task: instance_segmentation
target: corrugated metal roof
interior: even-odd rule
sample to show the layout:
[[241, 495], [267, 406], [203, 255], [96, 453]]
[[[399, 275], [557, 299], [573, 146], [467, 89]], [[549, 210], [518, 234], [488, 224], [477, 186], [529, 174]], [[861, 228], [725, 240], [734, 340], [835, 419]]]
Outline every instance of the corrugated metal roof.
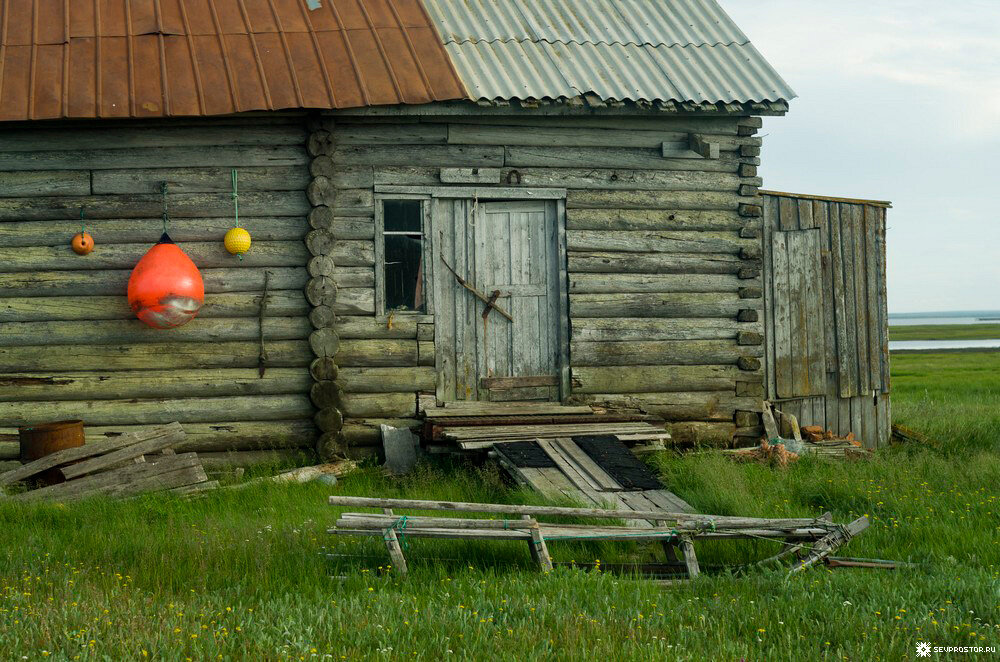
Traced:
[[419, 0], [71, 0], [0, 0], [0, 121], [59, 118], [140, 117], [229, 114], [242, 111], [299, 108], [327, 109], [404, 103], [413, 104], [468, 98]]
[[596, 93], [602, 100], [629, 101], [669, 101], [706, 103], [748, 103], [789, 100], [796, 95], [714, 0], [503, 0], [423, 0], [472, 97], [479, 100], [554, 99]]

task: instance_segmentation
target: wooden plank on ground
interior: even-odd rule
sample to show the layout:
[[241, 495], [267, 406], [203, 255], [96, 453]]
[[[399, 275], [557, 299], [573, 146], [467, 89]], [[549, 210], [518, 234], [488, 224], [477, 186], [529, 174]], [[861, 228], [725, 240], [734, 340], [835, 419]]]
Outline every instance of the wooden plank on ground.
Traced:
[[120, 437], [73, 448], [61, 450], [0, 475], [0, 487], [29, 478], [43, 471], [66, 464], [113, 452], [132, 445], [147, 441], [165, 438], [173, 439], [178, 433], [183, 440], [183, 430], [178, 422], [167, 425], [124, 434]]
[[586, 493], [601, 491], [598, 483], [575, 465], [572, 461], [552, 439], [538, 439], [537, 442], [549, 457], [577, 488]]
[[584, 452], [579, 447], [571, 438], [558, 438], [553, 441], [563, 452], [567, 456], [574, 462], [577, 468], [588, 475], [595, 482], [601, 491], [619, 491], [623, 489], [622, 485], [612, 477]]
[[95, 473], [141, 456], [158, 452], [184, 441], [184, 433], [178, 423], [177, 427], [160, 436], [133, 444], [115, 451], [74, 464], [63, 467], [60, 472], [67, 481], [89, 474]]

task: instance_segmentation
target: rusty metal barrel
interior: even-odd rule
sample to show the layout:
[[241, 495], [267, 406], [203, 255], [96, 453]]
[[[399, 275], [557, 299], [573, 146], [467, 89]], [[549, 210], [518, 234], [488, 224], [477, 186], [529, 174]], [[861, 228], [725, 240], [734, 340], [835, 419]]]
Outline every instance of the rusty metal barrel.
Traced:
[[80, 420], [67, 420], [32, 426], [19, 427], [20, 461], [24, 463], [30, 462], [60, 450], [77, 447], [84, 445], [84, 422]]

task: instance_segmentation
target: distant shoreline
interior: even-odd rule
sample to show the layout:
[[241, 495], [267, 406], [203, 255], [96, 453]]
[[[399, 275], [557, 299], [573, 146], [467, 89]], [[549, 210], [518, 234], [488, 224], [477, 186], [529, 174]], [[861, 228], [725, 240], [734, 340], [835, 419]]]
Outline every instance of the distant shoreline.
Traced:
[[890, 349], [890, 354], [919, 354], [940, 353], [944, 354], [959, 353], [963, 353], [1000, 352], [1000, 347], [965, 347], [961, 348], [942, 348], [920, 349]]

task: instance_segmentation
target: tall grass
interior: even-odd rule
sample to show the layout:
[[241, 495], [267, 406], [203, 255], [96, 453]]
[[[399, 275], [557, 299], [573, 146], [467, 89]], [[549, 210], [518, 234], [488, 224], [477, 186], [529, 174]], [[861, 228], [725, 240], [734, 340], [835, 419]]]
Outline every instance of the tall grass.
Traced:
[[[841, 553], [910, 561], [916, 565], [895, 571], [819, 568], [789, 579], [780, 571], [754, 569], [740, 575], [715, 574], [688, 585], [662, 587], [644, 580], [562, 568], [545, 577], [535, 572], [524, 544], [407, 540], [411, 574], [403, 578], [389, 568], [381, 541], [338, 538], [325, 533], [339, 512], [324, 503], [330, 493], [503, 502], [540, 502], [540, 496], [511, 488], [493, 467], [427, 466], [401, 481], [384, 477], [375, 467], [352, 475], [337, 485], [274, 486], [217, 492], [195, 501], [153, 496], [126, 503], [92, 501], [69, 506], [0, 504], [0, 659], [335, 659], [834, 659], [869, 660], [914, 658], [917, 640], [940, 645], [1000, 646], [1000, 453], [982, 420], [1000, 378], [982, 366], [994, 356], [950, 355], [944, 358], [909, 356], [894, 360], [894, 408], [904, 422], [934, 435], [934, 447], [888, 449], [869, 462], [803, 460], [784, 471], [735, 463], [715, 455], [661, 456], [655, 462], [669, 486], [702, 511], [753, 516], [810, 516], [829, 510], [839, 522], [867, 513], [874, 525]], [[649, 559], [660, 553], [656, 544], [556, 544], [550, 546], [557, 561], [607, 562]], [[699, 544], [699, 557], [704, 565], [745, 563], [776, 552], [774, 543]]]

